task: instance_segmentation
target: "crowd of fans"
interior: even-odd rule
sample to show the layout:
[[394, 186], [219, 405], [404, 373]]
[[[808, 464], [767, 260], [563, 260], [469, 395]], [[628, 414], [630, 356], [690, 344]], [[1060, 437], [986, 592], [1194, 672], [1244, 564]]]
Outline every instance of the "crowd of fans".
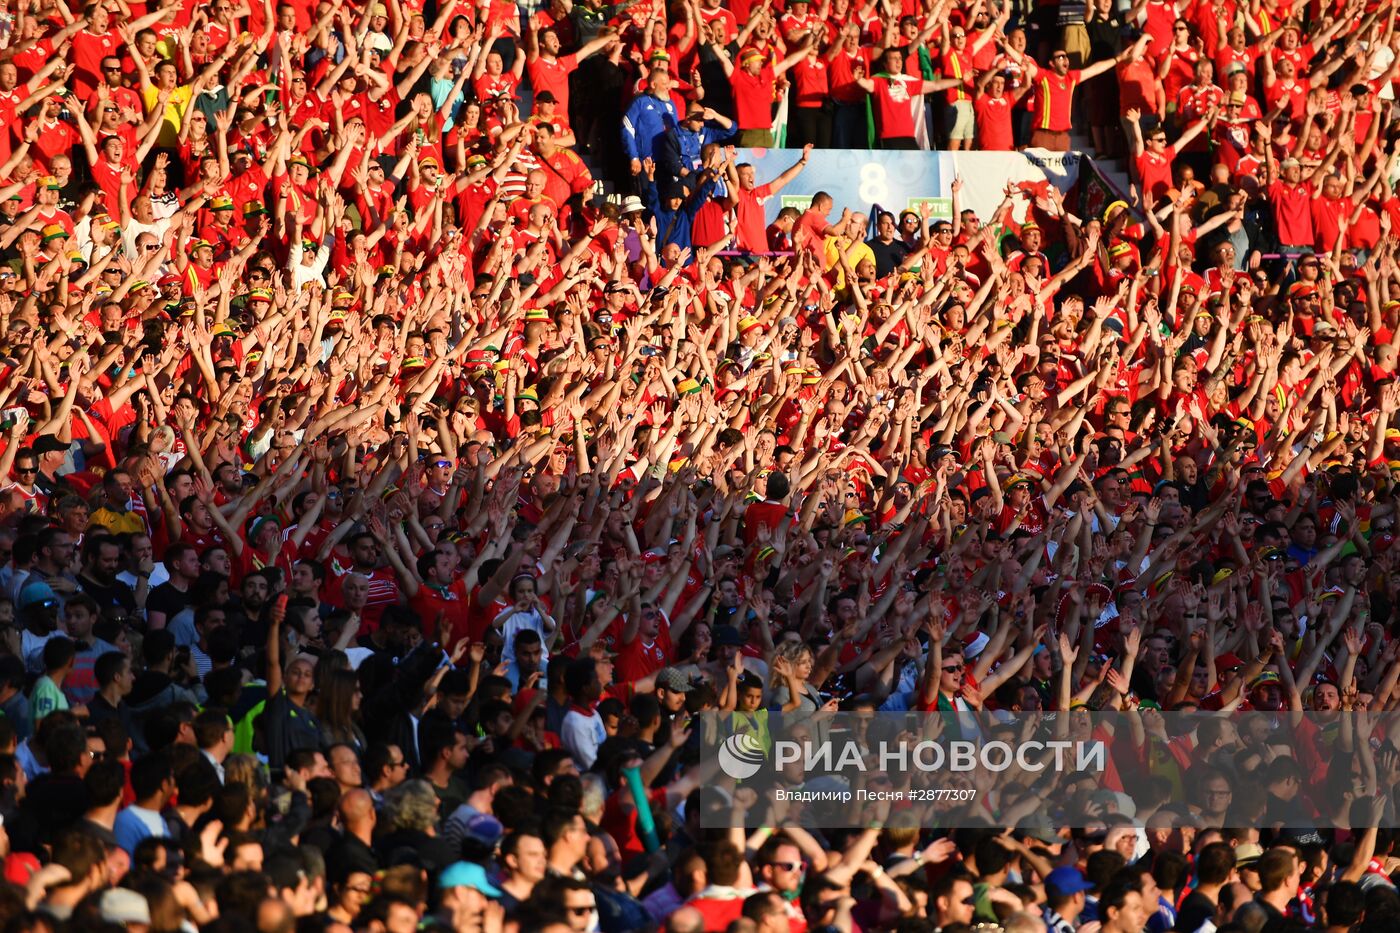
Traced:
[[[4, 0], [0, 8], [0, 917], [4, 933], [754, 931], [1392, 931], [1398, 928], [1400, 738], [1380, 715], [1398, 705], [1399, 302], [1395, 2], [1100, 0], [778, 0], [366, 2]], [[1032, 799], [1019, 775], [982, 788], [935, 829], [887, 799], [857, 829], [834, 829], [720, 776], [699, 742], [702, 720], [762, 731], [768, 715], [815, 723], [836, 711], [1121, 712], [1136, 766], [1160, 791], [1148, 807], [1123, 796], [1124, 776]], [[1072, 126], [1132, 173], [1127, 197], [1092, 213], [1050, 186], [1009, 184], [997, 210], [979, 218], [954, 181], [952, 217], [813, 199], [769, 216], [773, 197], [821, 187], [805, 170], [813, 147], [1068, 148]], [[776, 178], [760, 178], [738, 149], [781, 140], [802, 154]], [[1233, 713], [1184, 732], [1161, 715], [1170, 710]], [[724, 812], [758, 814], [759, 829], [725, 827]], [[909, 786], [895, 773], [868, 775], [869, 789]], [[1310, 726], [1275, 742], [1277, 716]]]

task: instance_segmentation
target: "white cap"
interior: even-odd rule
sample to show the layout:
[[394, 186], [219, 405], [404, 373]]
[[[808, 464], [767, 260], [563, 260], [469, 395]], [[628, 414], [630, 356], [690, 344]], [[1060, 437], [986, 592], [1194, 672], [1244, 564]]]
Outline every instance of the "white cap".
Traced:
[[99, 911], [103, 921], [125, 925], [132, 923], [150, 925], [151, 921], [149, 905], [145, 897], [132, 890], [124, 888], [112, 888], [102, 894], [99, 903]]

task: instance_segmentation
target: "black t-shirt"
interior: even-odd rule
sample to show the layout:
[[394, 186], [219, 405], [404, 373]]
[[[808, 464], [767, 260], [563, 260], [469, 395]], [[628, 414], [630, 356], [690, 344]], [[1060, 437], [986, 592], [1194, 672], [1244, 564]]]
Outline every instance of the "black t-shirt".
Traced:
[[1185, 933], [1193, 933], [1208, 920], [1214, 919], [1216, 911], [1216, 904], [1203, 894], [1198, 891], [1192, 891], [1182, 902], [1177, 914], [1177, 918], [1173, 929]]
[[909, 254], [910, 250], [904, 243], [897, 239], [888, 244], [883, 243], [878, 238], [868, 242], [876, 260], [876, 271], [877, 277], [883, 278], [899, 266]]
[[103, 584], [86, 575], [78, 577], [78, 583], [82, 590], [96, 601], [100, 609], [118, 608], [125, 613], [131, 613], [135, 608], [134, 594], [131, 588], [119, 580], [113, 580], [109, 583]]
[[154, 588], [148, 596], [146, 607], [148, 614], [152, 612], [162, 612], [168, 625], [170, 619], [191, 605], [193, 601], [190, 592], [179, 590], [168, 581]]
[[132, 718], [129, 706], [123, 701], [117, 706], [113, 707], [102, 694], [98, 693], [89, 701], [88, 706], [90, 722], [94, 724], [109, 719], [117, 719], [122, 725], [128, 736], [134, 735], [135, 725]]
[[361, 872], [372, 875], [381, 868], [376, 852], [357, 837], [345, 832], [325, 853], [325, 858], [328, 879], [345, 879], [351, 872]]
[[1268, 919], [1266, 920], [1265, 929], [1270, 929], [1280, 924], [1285, 918], [1284, 914], [1276, 908], [1260, 897], [1256, 895], [1253, 902], [1264, 910]]

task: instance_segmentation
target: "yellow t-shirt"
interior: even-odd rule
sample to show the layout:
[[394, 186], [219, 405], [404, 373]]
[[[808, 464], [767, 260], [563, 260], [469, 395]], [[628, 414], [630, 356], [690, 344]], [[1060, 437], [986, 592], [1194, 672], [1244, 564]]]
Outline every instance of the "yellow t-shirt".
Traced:
[[[828, 237], [825, 240], [825, 249], [824, 268], [828, 270], [839, 266], [838, 251], [844, 252], [850, 248], [849, 241], [844, 238]], [[871, 263], [875, 263], [875, 256], [871, 247], [866, 242], [860, 242], [847, 260], [853, 272], [861, 262], [868, 259]], [[835, 290], [840, 291], [846, 287], [844, 272], [838, 269]]]
[[[192, 86], [183, 85], [174, 89], [166, 103], [157, 141], [157, 146], [169, 148], [179, 146], [179, 134], [182, 127], [184, 117], [192, 100]], [[148, 115], [159, 101], [159, 90], [153, 85], [143, 89], [144, 105]]]
[[91, 514], [90, 523], [99, 525], [114, 534], [145, 534], [147, 530], [145, 522], [140, 515], [132, 511], [118, 512], [104, 507]]

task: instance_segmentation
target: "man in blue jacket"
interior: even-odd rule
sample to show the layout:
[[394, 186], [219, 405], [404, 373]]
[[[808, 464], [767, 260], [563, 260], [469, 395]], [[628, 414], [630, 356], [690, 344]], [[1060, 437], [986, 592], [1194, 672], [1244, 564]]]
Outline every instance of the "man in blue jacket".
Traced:
[[671, 83], [669, 74], [664, 67], [653, 70], [648, 80], [647, 93], [638, 96], [630, 106], [624, 118], [622, 134], [624, 146], [633, 176], [641, 174], [643, 159], [656, 157], [663, 136], [678, 125], [677, 111], [670, 95]]
[[714, 171], [705, 168], [694, 176], [695, 190], [687, 193], [680, 180], [663, 179], [659, 183], [655, 177], [657, 168], [652, 159], [643, 162], [643, 173], [640, 177], [644, 198], [655, 220], [657, 255], [661, 255], [668, 245], [674, 244], [680, 249], [690, 249], [693, 220], [696, 213], [715, 193]]
[[[702, 151], [706, 144], [720, 142], [729, 136], [733, 126], [733, 121], [696, 102], [689, 103], [685, 118], [675, 128], [664, 135], [656, 158], [660, 171], [661, 180], [679, 180], [688, 191], [696, 187], [696, 178], [702, 166]], [[712, 122], [720, 125], [722, 130], [708, 124]]]

